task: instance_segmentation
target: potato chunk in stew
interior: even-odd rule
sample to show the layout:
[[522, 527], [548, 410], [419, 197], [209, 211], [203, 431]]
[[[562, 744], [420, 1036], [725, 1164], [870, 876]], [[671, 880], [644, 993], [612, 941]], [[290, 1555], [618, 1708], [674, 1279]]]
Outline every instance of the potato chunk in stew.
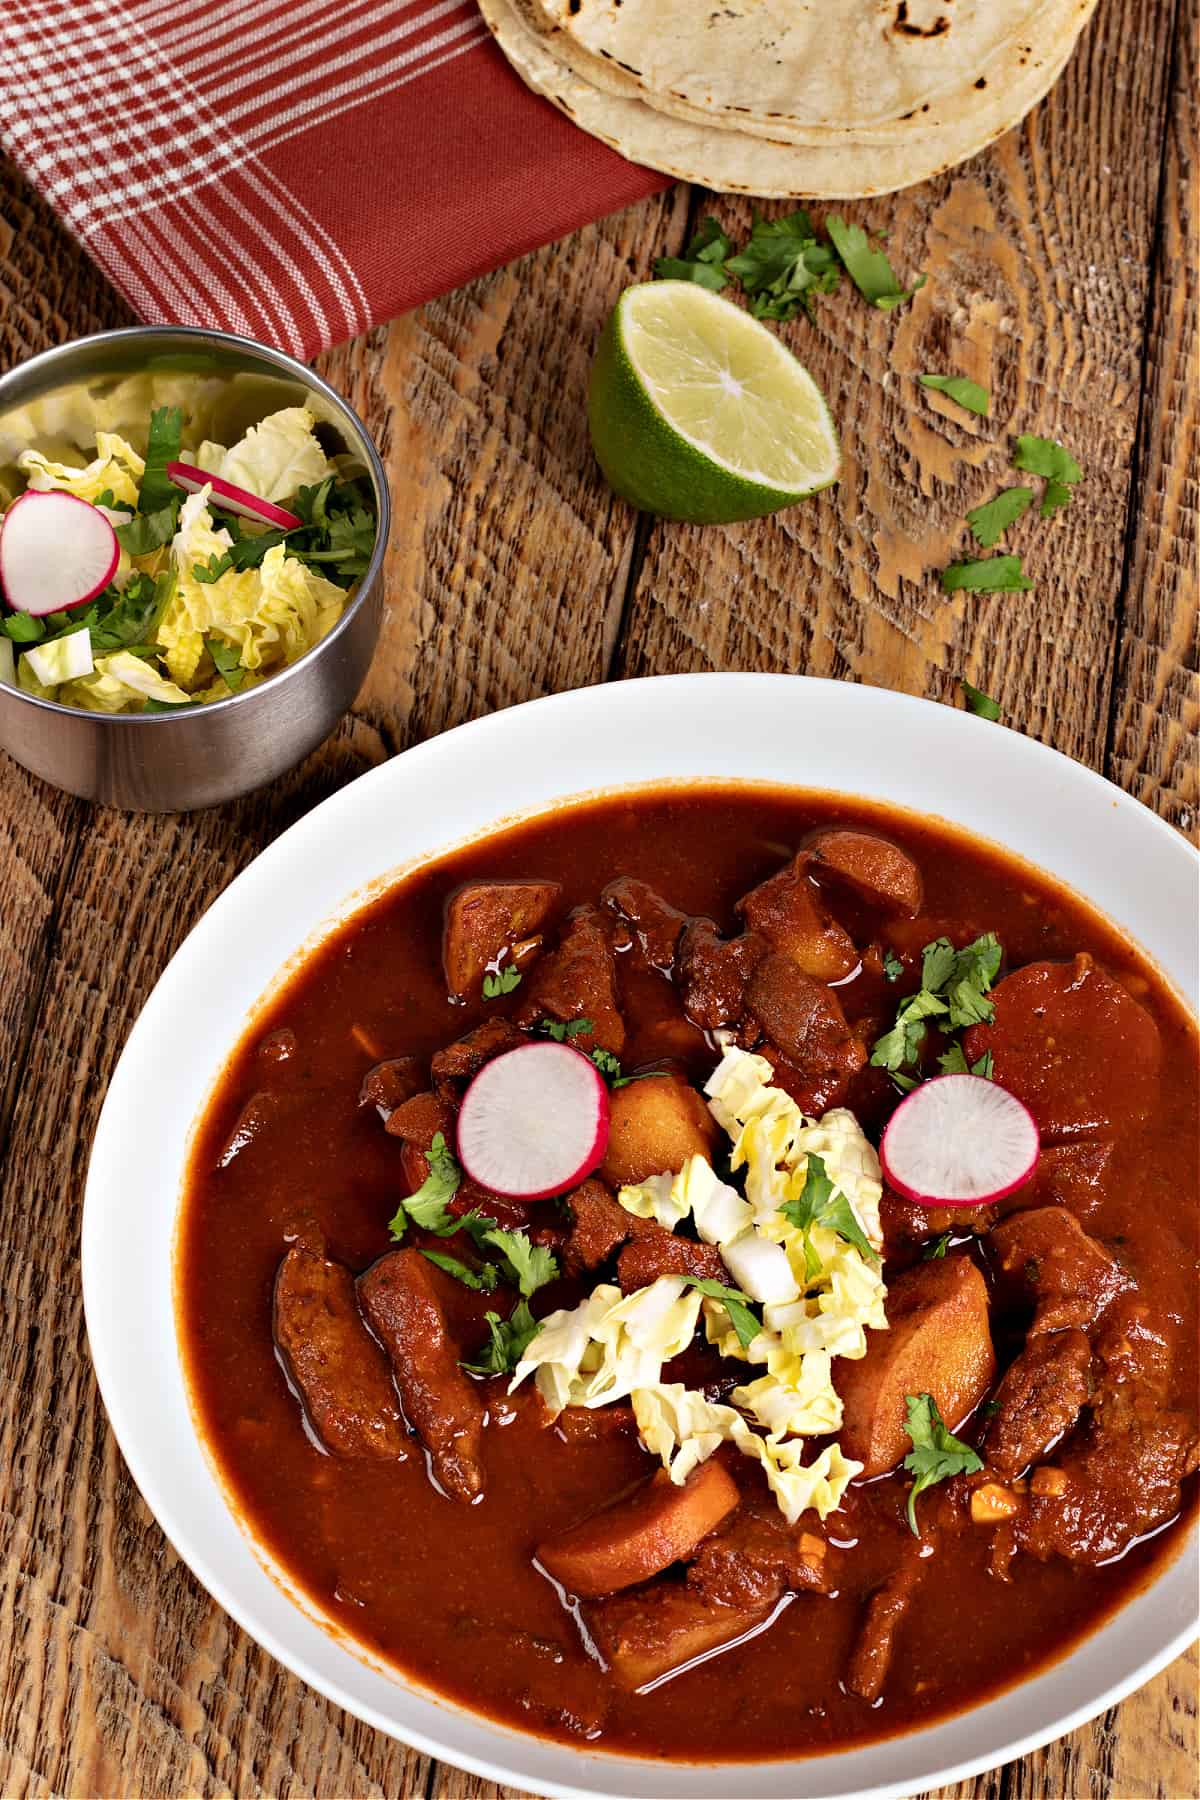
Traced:
[[608, 1146], [600, 1172], [604, 1180], [613, 1188], [640, 1183], [652, 1175], [680, 1170], [693, 1154], [710, 1158], [720, 1133], [701, 1095], [682, 1077], [664, 1073], [639, 1078], [613, 1091], [610, 1098], [610, 1120]]
[[707, 1596], [680, 1583], [661, 1580], [637, 1589], [584, 1605], [583, 1616], [589, 1632], [620, 1688], [637, 1691], [699, 1657], [743, 1636], [768, 1620], [772, 1608], [763, 1604], [743, 1606], [715, 1605]]
[[900, 847], [875, 834], [843, 829], [820, 831], [805, 845], [806, 859], [816, 877], [847, 888], [860, 900], [887, 913], [915, 916], [920, 910], [923, 897], [923, 880], [916, 864]]
[[830, 915], [817, 888], [810, 879], [802, 856], [746, 894], [736, 905], [750, 932], [766, 939], [773, 949], [793, 962], [804, 973], [822, 982], [841, 980], [853, 973], [860, 958], [849, 935]]
[[840, 1440], [845, 1454], [863, 1463], [863, 1478], [871, 1478], [897, 1466], [912, 1447], [905, 1428], [907, 1394], [930, 1393], [951, 1431], [983, 1400], [995, 1375], [995, 1359], [990, 1335], [988, 1294], [982, 1275], [966, 1255], [921, 1263], [902, 1274], [888, 1287], [886, 1332], [869, 1332], [867, 1355], [860, 1361], [837, 1360], [833, 1379], [844, 1405]]
[[689, 1559], [700, 1544], [739, 1504], [739, 1490], [720, 1462], [714, 1459], [700, 1464], [682, 1485], [674, 1485], [664, 1470], [599, 1512], [538, 1546], [537, 1560], [568, 1592], [584, 1597], [596, 1597], [644, 1582], [676, 1562]]

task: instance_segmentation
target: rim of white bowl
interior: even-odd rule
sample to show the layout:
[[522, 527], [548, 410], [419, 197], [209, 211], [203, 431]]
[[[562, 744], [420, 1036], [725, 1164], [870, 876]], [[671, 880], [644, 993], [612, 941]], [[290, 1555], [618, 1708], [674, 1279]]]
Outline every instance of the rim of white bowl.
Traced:
[[[1046, 868], [1128, 932], [1168, 973], [1194, 1010], [1197, 984], [1194, 947], [1185, 929], [1171, 930], [1162, 881], [1185, 895], [1200, 867], [1191, 849], [1165, 822], [1083, 765], [999, 725], [914, 697], [822, 679], [763, 674], [688, 674], [617, 683], [557, 694], [467, 723], [369, 772], [314, 809], [266, 849], [215, 901], [168, 964], [128, 1039], [105, 1100], [89, 1167], [82, 1232], [83, 1291], [93, 1365], [114, 1432], [135, 1481], [172, 1545], [217, 1602], [271, 1655], [352, 1715], [423, 1753], [491, 1779], [577, 1800], [601, 1794], [676, 1800], [806, 1796], [806, 1800], [886, 1800], [963, 1779], [1042, 1746], [1105, 1710], [1157, 1673], [1197, 1635], [1194, 1531], [1170, 1566], [1111, 1620], [1048, 1670], [951, 1720], [859, 1748], [765, 1763], [665, 1764], [524, 1734], [453, 1705], [376, 1662], [318, 1618], [308, 1598], [294, 1595], [234, 1511], [191, 1417], [174, 1319], [174, 1237], [187, 1143], [221, 1065], [284, 970], [398, 870], [491, 828], [487, 822], [541, 813], [553, 799], [667, 781], [752, 781], [857, 794], [949, 820]], [[227, 932], [261, 925], [266, 894], [277, 896], [289, 918], [289, 942], [235, 979], [236, 1001], [214, 995], [204, 973]], [[400, 855], [374, 852], [372, 832], [394, 818], [389, 791], [434, 784], [444, 827]], [[123, 1130], [138, 1117], [142, 1165], [173, 1170], [170, 1220], [150, 1176], [142, 1233], [131, 1240], [119, 1229], [136, 1173], [123, 1153]], [[1102, 823], [1161, 864], [1147, 894], [1114, 840], [1101, 855], [1078, 849]], [[829, 732], [811, 772], [771, 739], [801, 723]], [[204, 1046], [186, 1083], [163, 1052], [183, 1017]], [[515, 792], [504, 759], [519, 745], [560, 769]], [[146, 1143], [145, 1084], [184, 1085], [173, 1116], [154, 1114], [157, 1142]], [[1050, 851], [1036, 856], [996, 828], [1008, 816], [1001, 795], [1022, 796], [1027, 834]], [[348, 882], [321, 843], [338, 830], [351, 845], [359, 878]], [[484, 785], [507, 779], [484, 816], [469, 804], [471, 775]], [[952, 776], [913, 747], [927, 737], [953, 747]], [[1099, 900], [1054, 863], [1088, 868], [1113, 900]], [[881, 758], [875, 779], [835, 779], [837, 768], [857, 769], [866, 751]], [[1103, 1660], [1098, 1645], [1121, 1665], [1110, 1680], [1086, 1669]], [[886, 714], [903, 730], [874, 737], [873, 726]], [[959, 790], [970, 795], [970, 818], [954, 812]], [[167, 1355], [153, 1357], [132, 1318]], [[654, 734], [653, 770], [637, 766]], [[1046, 1713], [1047, 1684], [1064, 1692]], [[1083, 1693], [1066, 1694], [1083, 1665]]]

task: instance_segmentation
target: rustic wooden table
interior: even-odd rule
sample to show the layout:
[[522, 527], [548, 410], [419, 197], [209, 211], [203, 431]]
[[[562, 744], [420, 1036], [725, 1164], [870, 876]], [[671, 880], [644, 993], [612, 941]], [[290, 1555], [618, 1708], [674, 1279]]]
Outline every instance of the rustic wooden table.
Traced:
[[[772, 521], [704, 531], [638, 520], [604, 488], [590, 461], [582, 402], [590, 346], [614, 297], [707, 210], [745, 226], [749, 208], [679, 187], [322, 357], [320, 366], [374, 428], [397, 500], [383, 637], [367, 684], [341, 729], [292, 776], [242, 803], [193, 817], [131, 817], [91, 808], [0, 762], [0, 1169], [2, 1202], [0, 1792], [33, 1796], [390, 1795], [499, 1800], [499, 1789], [417, 1756], [344, 1715], [287, 1673], [228, 1621], [172, 1553], [127, 1475], [98, 1400], [85, 1344], [78, 1271], [79, 1213], [89, 1145], [104, 1090], [131, 1023], [172, 952], [215, 896], [286, 824], [369, 766], [452, 724], [550, 690], [662, 671], [721, 668], [801, 671], [885, 685], [953, 703], [960, 673], [995, 695], [1008, 722], [1104, 772], [1187, 833], [1196, 828], [1195, 526], [1196, 252], [1193, 178], [1196, 29], [1188, 1], [1106, 0], [1063, 81], [1029, 122], [957, 172], [857, 213], [887, 227], [896, 268], [931, 274], [915, 304], [887, 317], [844, 292], [784, 331], [824, 386], [843, 429], [847, 465], [837, 491]], [[943, 1796], [1191, 1800], [1197, 1793], [1195, 1652], [1126, 1701], [1051, 1747]], [[130, 316], [12, 168], [0, 167], [0, 370], [51, 344]], [[996, 486], [1014, 430], [1058, 437], [1080, 456], [1087, 477], [1067, 515], [1018, 531], [1032, 592], [943, 599], [933, 573], [963, 547], [963, 512]], [[914, 370], [968, 370], [992, 390], [993, 420], [977, 421], [913, 387]]]

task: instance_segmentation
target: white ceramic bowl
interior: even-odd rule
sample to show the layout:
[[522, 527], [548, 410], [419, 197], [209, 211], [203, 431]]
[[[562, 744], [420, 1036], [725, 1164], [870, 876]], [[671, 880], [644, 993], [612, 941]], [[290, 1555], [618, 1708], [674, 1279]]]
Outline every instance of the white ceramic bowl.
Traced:
[[1062, 878], [1128, 929], [1196, 1006], [1196, 860], [1186, 844], [1146, 809], [1091, 772], [1026, 738], [949, 708], [866, 687], [783, 676], [693, 675], [623, 683], [550, 697], [464, 726], [373, 771], [316, 809], [276, 842], [218, 899], [171, 962], [132, 1032], [105, 1103], [89, 1172], [83, 1226], [83, 1281], [91, 1351], [112, 1424], [135, 1479], [171, 1541], [209, 1591], [264, 1647], [329, 1698], [370, 1724], [483, 1776], [545, 1794], [650, 1796], [657, 1800], [786, 1800], [900, 1795], [966, 1777], [1045, 1743], [1113, 1704], [1172, 1660], [1196, 1634], [1197, 1541], [1111, 1623], [1047, 1672], [950, 1722], [858, 1750], [784, 1763], [667, 1766], [527, 1737], [457, 1709], [359, 1657], [289, 1596], [235, 1518], [192, 1424], [172, 1310], [175, 1217], [188, 1137], [217, 1073], [262, 995], [297, 951], [320, 937], [390, 871], [568, 794], [665, 779], [716, 777], [768, 780], [869, 796], [957, 821]]

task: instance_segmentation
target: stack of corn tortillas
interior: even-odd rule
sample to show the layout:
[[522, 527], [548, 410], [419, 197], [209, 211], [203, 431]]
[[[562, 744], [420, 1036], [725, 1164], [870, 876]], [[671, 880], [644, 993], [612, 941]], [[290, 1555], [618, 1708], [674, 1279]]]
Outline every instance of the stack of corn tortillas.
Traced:
[[1054, 84], [1097, 0], [713, 0], [479, 0], [492, 33], [520, 76], [586, 130], [637, 162], [718, 190], [760, 195], [854, 198], [909, 186], [964, 160], [1017, 123]]

